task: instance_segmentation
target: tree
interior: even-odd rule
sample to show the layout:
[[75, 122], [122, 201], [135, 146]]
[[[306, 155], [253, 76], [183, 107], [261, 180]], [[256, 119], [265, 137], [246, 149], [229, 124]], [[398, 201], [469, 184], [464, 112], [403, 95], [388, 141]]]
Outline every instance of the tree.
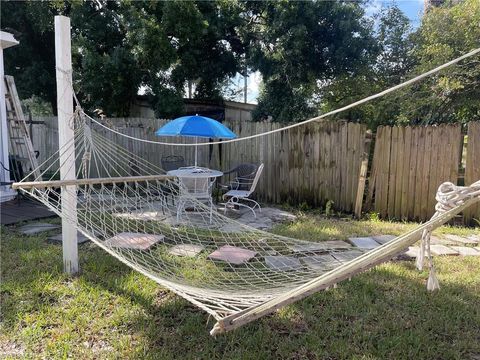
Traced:
[[249, 45], [249, 64], [252, 69], [261, 71], [264, 82], [264, 87], [259, 99], [259, 105], [255, 115], [257, 119], [271, 114], [276, 121], [297, 121], [317, 113], [314, 98], [319, 83], [332, 81], [342, 74], [354, 74], [370, 56], [373, 40], [370, 34], [372, 25], [363, 18], [364, 13], [360, 4], [356, 2], [327, 2], [319, 1], [297, 2], [287, 1], [247, 2], [247, 13], [251, 15], [248, 24], [251, 34], [248, 35]]
[[175, 44], [177, 60], [171, 71], [171, 81], [177, 89], [183, 88], [188, 81], [195, 83], [196, 93], [195, 98], [219, 98], [222, 83], [225, 79], [233, 77], [240, 69], [240, 60], [244, 51], [244, 46], [237, 33], [237, 27], [242, 21], [239, 15], [241, 9], [235, 2], [225, 1], [207, 2], [203, 1], [195, 2], [174, 1], [165, 3], [165, 13], [162, 19], [164, 25]]
[[[450, 67], [418, 84], [409, 98], [402, 103], [402, 117], [414, 123], [465, 122], [480, 119], [480, 62], [478, 55], [457, 65]], [[417, 64], [413, 71], [417, 74], [427, 71], [467, 52], [479, 47], [480, 31], [480, 2], [476, 0], [465, 0], [453, 6], [432, 7], [425, 15], [416, 35], [414, 52]]]
[[2, 2], [2, 26], [16, 35], [21, 44], [5, 54], [6, 71], [15, 76], [19, 94], [23, 98], [29, 98], [35, 95], [49, 102], [55, 112], [56, 110], [55, 57], [53, 17], [61, 13], [72, 18], [72, 56], [73, 60], [75, 89], [83, 103], [89, 108], [101, 107], [109, 114], [121, 116], [128, 114], [130, 104], [135, 97], [142, 80], [141, 72], [136, 63], [131, 44], [125, 40], [129, 18], [120, 16], [121, 5], [116, 2], [101, 1], [91, 2], [42, 2], [26, 1], [22, 2]]
[[15, 77], [17, 90], [22, 99], [30, 98], [35, 95], [46, 101], [56, 110], [55, 54], [54, 49], [53, 16], [57, 13], [47, 2], [28, 2], [2, 1], [0, 16], [0, 21], [3, 30], [13, 33], [21, 45], [13, 47], [4, 53], [5, 73]]
[[[429, 8], [416, 32], [410, 33], [407, 18], [395, 7], [383, 11], [379, 20], [379, 28], [376, 36], [379, 46], [379, 54], [372, 65], [366, 68], [360, 76], [351, 77], [347, 76], [324, 87], [321, 92], [322, 100], [322, 111], [325, 112], [360, 99], [414, 77], [465, 53], [479, 46], [480, 32], [480, 2], [473, 0], [466, 0], [457, 4]], [[431, 124], [449, 122], [464, 122], [480, 119], [480, 63], [477, 58], [472, 58], [459, 64], [446, 69], [417, 83], [362, 106], [340, 114], [340, 117], [368, 123], [373, 129], [382, 124]]]
[[48, 100], [56, 109], [53, 19], [54, 15], [63, 14], [72, 17], [72, 46], [75, 88], [83, 104], [89, 109], [102, 108], [108, 115], [127, 116], [140, 87], [144, 87], [158, 115], [167, 116], [176, 114], [182, 110], [184, 89], [187, 80], [196, 82], [196, 98], [219, 98], [222, 83], [239, 71], [244, 47], [236, 32], [237, 25], [242, 21], [238, 13], [240, 8], [236, 3], [228, 1], [206, 2], [180, 2], [123, 1], [119, 2], [98, 0], [94, 1], [73, 1], [2, 3], [2, 26], [11, 27], [22, 43], [15, 51], [7, 52], [8, 71], [17, 78], [20, 96], [24, 98], [36, 95]]
[[[397, 6], [393, 5], [387, 8], [382, 9], [378, 15], [378, 23], [375, 35], [375, 46], [372, 50], [373, 56], [369, 58], [369, 62], [355, 74], [344, 74], [320, 89], [319, 96], [322, 100], [321, 111], [326, 112], [354, 102], [404, 81], [414, 66], [413, 47], [413, 40], [409, 20]], [[353, 121], [365, 122], [373, 129], [382, 124], [395, 124], [401, 112], [400, 108], [402, 101], [398, 101], [406, 94], [400, 91], [361, 106], [356, 107], [337, 115], [337, 118], [347, 119]]]

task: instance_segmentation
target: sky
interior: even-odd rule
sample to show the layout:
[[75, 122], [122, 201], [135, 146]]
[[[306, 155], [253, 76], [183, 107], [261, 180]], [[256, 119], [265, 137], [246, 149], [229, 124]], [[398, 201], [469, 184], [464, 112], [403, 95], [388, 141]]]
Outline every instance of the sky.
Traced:
[[[410, 20], [413, 29], [417, 28], [420, 24], [421, 18], [423, 12], [424, 0], [371, 0], [366, 6], [366, 15], [370, 16], [380, 11], [383, 7], [387, 7], [396, 4], [405, 14]], [[257, 72], [249, 76], [248, 82], [247, 101], [250, 103], [257, 103], [257, 100], [259, 92], [259, 88], [261, 81], [261, 75]], [[238, 101], [243, 101], [243, 96], [239, 99]], [[238, 74], [236, 80], [240, 77]]]
[[423, 12], [424, 0], [395, 0], [397, 1], [389, 0], [371, 0], [369, 4], [365, 7], [366, 14], [370, 16], [376, 13], [384, 7], [387, 7], [396, 4], [405, 14], [409, 18], [413, 28], [415, 28], [419, 26], [421, 18]]

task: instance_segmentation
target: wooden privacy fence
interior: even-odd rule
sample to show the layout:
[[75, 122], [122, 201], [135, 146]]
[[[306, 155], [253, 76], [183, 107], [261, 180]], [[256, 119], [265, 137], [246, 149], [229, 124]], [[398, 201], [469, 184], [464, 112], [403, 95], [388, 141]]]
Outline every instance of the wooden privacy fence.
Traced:
[[[378, 127], [374, 147], [370, 148], [370, 139], [365, 125], [345, 122], [323, 122], [309, 124], [255, 139], [225, 144], [198, 147], [199, 165], [222, 170], [227, 170], [239, 164], [248, 162], [265, 164], [264, 172], [258, 185], [257, 196], [263, 201], [277, 203], [288, 202], [296, 204], [304, 202], [314, 206], [321, 206], [330, 200], [338, 210], [359, 212], [364, 198], [363, 185], [368, 184], [365, 200], [368, 210], [379, 213], [382, 218], [393, 218], [407, 220], [426, 220], [434, 213], [435, 193], [441, 182], [449, 181], [458, 184], [460, 166], [463, 160], [465, 167], [465, 185], [480, 179], [480, 122], [472, 122], [468, 124], [466, 152], [462, 158], [463, 141], [464, 137], [461, 125], [399, 127], [382, 126]], [[168, 155], [182, 155], [188, 166], [194, 163], [194, 148], [142, 143], [125, 138], [95, 125], [98, 131], [114, 142], [152, 163], [161, 165], [161, 157]], [[153, 133], [167, 120], [134, 118], [106, 119], [107, 124], [121, 132], [138, 138], [169, 142], [192, 142], [192, 138], [158, 138]], [[45, 123], [33, 125], [32, 131], [34, 147], [40, 151], [40, 162], [58, 150], [57, 118], [34, 118]], [[233, 122], [225, 122], [240, 138], [280, 128], [282, 124], [263, 122]], [[480, 217], [480, 206], [464, 214], [467, 221]], [[368, 152], [371, 152], [370, 177], [366, 177]]]
[[[324, 122], [295, 128], [263, 137], [259, 137], [250, 141], [237, 142], [223, 145], [225, 163], [230, 165], [246, 162], [265, 163], [265, 173], [259, 184], [259, 193], [262, 199], [277, 203], [286, 202], [298, 204], [304, 202], [315, 206], [322, 205], [328, 200], [333, 201], [335, 208], [347, 211], [353, 211], [356, 199], [360, 167], [364, 156], [367, 138], [365, 125], [343, 122]], [[283, 124], [273, 123], [261, 123], [250, 122], [230, 124], [233, 131], [241, 137], [280, 128]]]
[[[248, 162], [266, 164], [258, 186], [257, 195], [262, 201], [300, 203], [305, 202], [314, 206], [322, 205], [328, 200], [333, 201], [335, 208], [346, 211], [353, 211], [357, 195], [358, 177], [363, 158], [368, 151], [365, 125], [343, 122], [327, 122], [318, 124], [312, 124], [245, 141], [216, 145], [198, 147], [199, 165], [207, 166], [213, 169], [227, 170], [239, 164]], [[150, 162], [160, 166], [163, 155], [180, 155], [184, 157], [187, 165], [194, 164], [194, 148], [151, 144], [130, 140], [95, 125], [95, 129], [111, 140]], [[192, 138], [160, 138], [154, 135], [155, 130], [164, 124], [167, 120], [132, 118], [107, 119], [106, 123], [121, 132], [138, 138], [168, 142], [193, 142]], [[56, 118], [37, 118], [36, 120], [44, 121], [44, 125], [35, 125], [33, 132], [34, 147], [40, 151], [40, 162], [58, 150], [58, 135]], [[275, 123], [246, 121], [225, 123], [240, 137], [247, 136], [280, 128], [281, 124]]]
[[[435, 195], [440, 184], [447, 181], [458, 184], [459, 170], [462, 160], [463, 137], [461, 124], [446, 124], [438, 126], [417, 126], [413, 127], [385, 126], [380, 126], [377, 130], [367, 198], [367, 208], [379, 213], [382, 218], [392, 218], [406, 220], [427, 220], [433, 215], [436, 202]], [[479, 145], [479, 123], [471, 122], [468, 126], [468, 141], [466, 161], [465, 184], [469, 185], [480, 178]], [[480, 212], [476, 209], [465, 213], [468, 221], [474, 216], [479, 218]]]

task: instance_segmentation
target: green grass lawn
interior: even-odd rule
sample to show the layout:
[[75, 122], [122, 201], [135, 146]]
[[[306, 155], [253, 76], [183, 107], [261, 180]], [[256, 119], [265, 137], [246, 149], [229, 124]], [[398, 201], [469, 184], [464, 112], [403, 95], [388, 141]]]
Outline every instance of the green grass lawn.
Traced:
[[[209, 331], [214, 322], [202, 311], [125, 266], [92, 244], [80, 245], [82, 275], [70, 279], [62, 273], [61, 246], [48, 243], [45, 236], [21, 236], [11, 227], [3, 227], [1, 235], [1, 305], [0, 358], [129, 358], [133, 359], [204, 358], [308, 359], [321, 358], [436, 358], [478, 359], [480, 355], [480, 257], [443, 257], [435, 260], [442, 290], [429, 294], [425, 288], [427, 272], [417, 272], [413, 262], [400, 261], [387, 263], [344, 283], [329, 291], [318, 293], [278, 312], [230, 333], [214, 338], [210, 337]], [[305, 214], [294, 223], [277, 226], [273, 232], [299, 238], [316, 240], [343, 239], [353, 235], [398, 234], [410, 229], [414, 224], [362, 220], [358, 221], [325, 218], [314, 214]], [[465, 235], [479, 230], [443, 226], [436, 234], [452, 233]]]

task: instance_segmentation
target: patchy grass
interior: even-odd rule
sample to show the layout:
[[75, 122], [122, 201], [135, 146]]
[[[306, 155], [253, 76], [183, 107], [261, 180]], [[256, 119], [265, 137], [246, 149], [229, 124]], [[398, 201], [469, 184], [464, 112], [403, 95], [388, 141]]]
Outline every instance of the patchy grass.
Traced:
[[[292, 223], [286, 223], [278, 226], [272, 231], [278, 234], [308, 240], [318, 241], [339, 239], [344, 241], [350, 237], [389, 234], [398, 236], [418, 226], [418, 223], [408, 222], [400, 222], [363, 219], [354, 221], [349, 218], [326, 217], [314, 212], [299, 213], [296, 221]], [[449, 225], [445, 225], [436, 229], [433, 234], [441, 237], [446, 234], [452, 234], [462, 236], [467, 236], [479, 232], [479, 228], [472, 228]]]
[[[62, 247], [46, 242], [47, 235], [21, 236], [12, 228], [3, 227], [1, 237], [1, 305], [0, 358], [129, 358], [133, 359], [204, 358], [283, 358], [288, 359], [339, 358], [445, 358], [474, 359], [480, 357], [480, 257], [463, 258], [455, 257], [436, 258], [436, 263], [442, 290], [433, 294], [425, 290], [426, 273], [416, 271], [412, 262], [393, 262], [382, 265], [327, 292], [321, 292], [240, 329], [214, 339], [208, 333], [213, 321], [207, 324], [208, 316], [185, 301], [160, 287], [156, 283], [133, 271], [91, 244], [80, 245], [82, 274], [70, 279], [62, 273]], [[342, 239], [355, 235], [400, 234], [416, 224], [365, 220], [357, 221], [324, 218], [318, 215], [305, 214], [297, 222], [278, 226], [274, 231], [280, 234], [312, 240]], [[442, 227], [437, 233], [467, 235], [479, 230], [449, 227]]]

